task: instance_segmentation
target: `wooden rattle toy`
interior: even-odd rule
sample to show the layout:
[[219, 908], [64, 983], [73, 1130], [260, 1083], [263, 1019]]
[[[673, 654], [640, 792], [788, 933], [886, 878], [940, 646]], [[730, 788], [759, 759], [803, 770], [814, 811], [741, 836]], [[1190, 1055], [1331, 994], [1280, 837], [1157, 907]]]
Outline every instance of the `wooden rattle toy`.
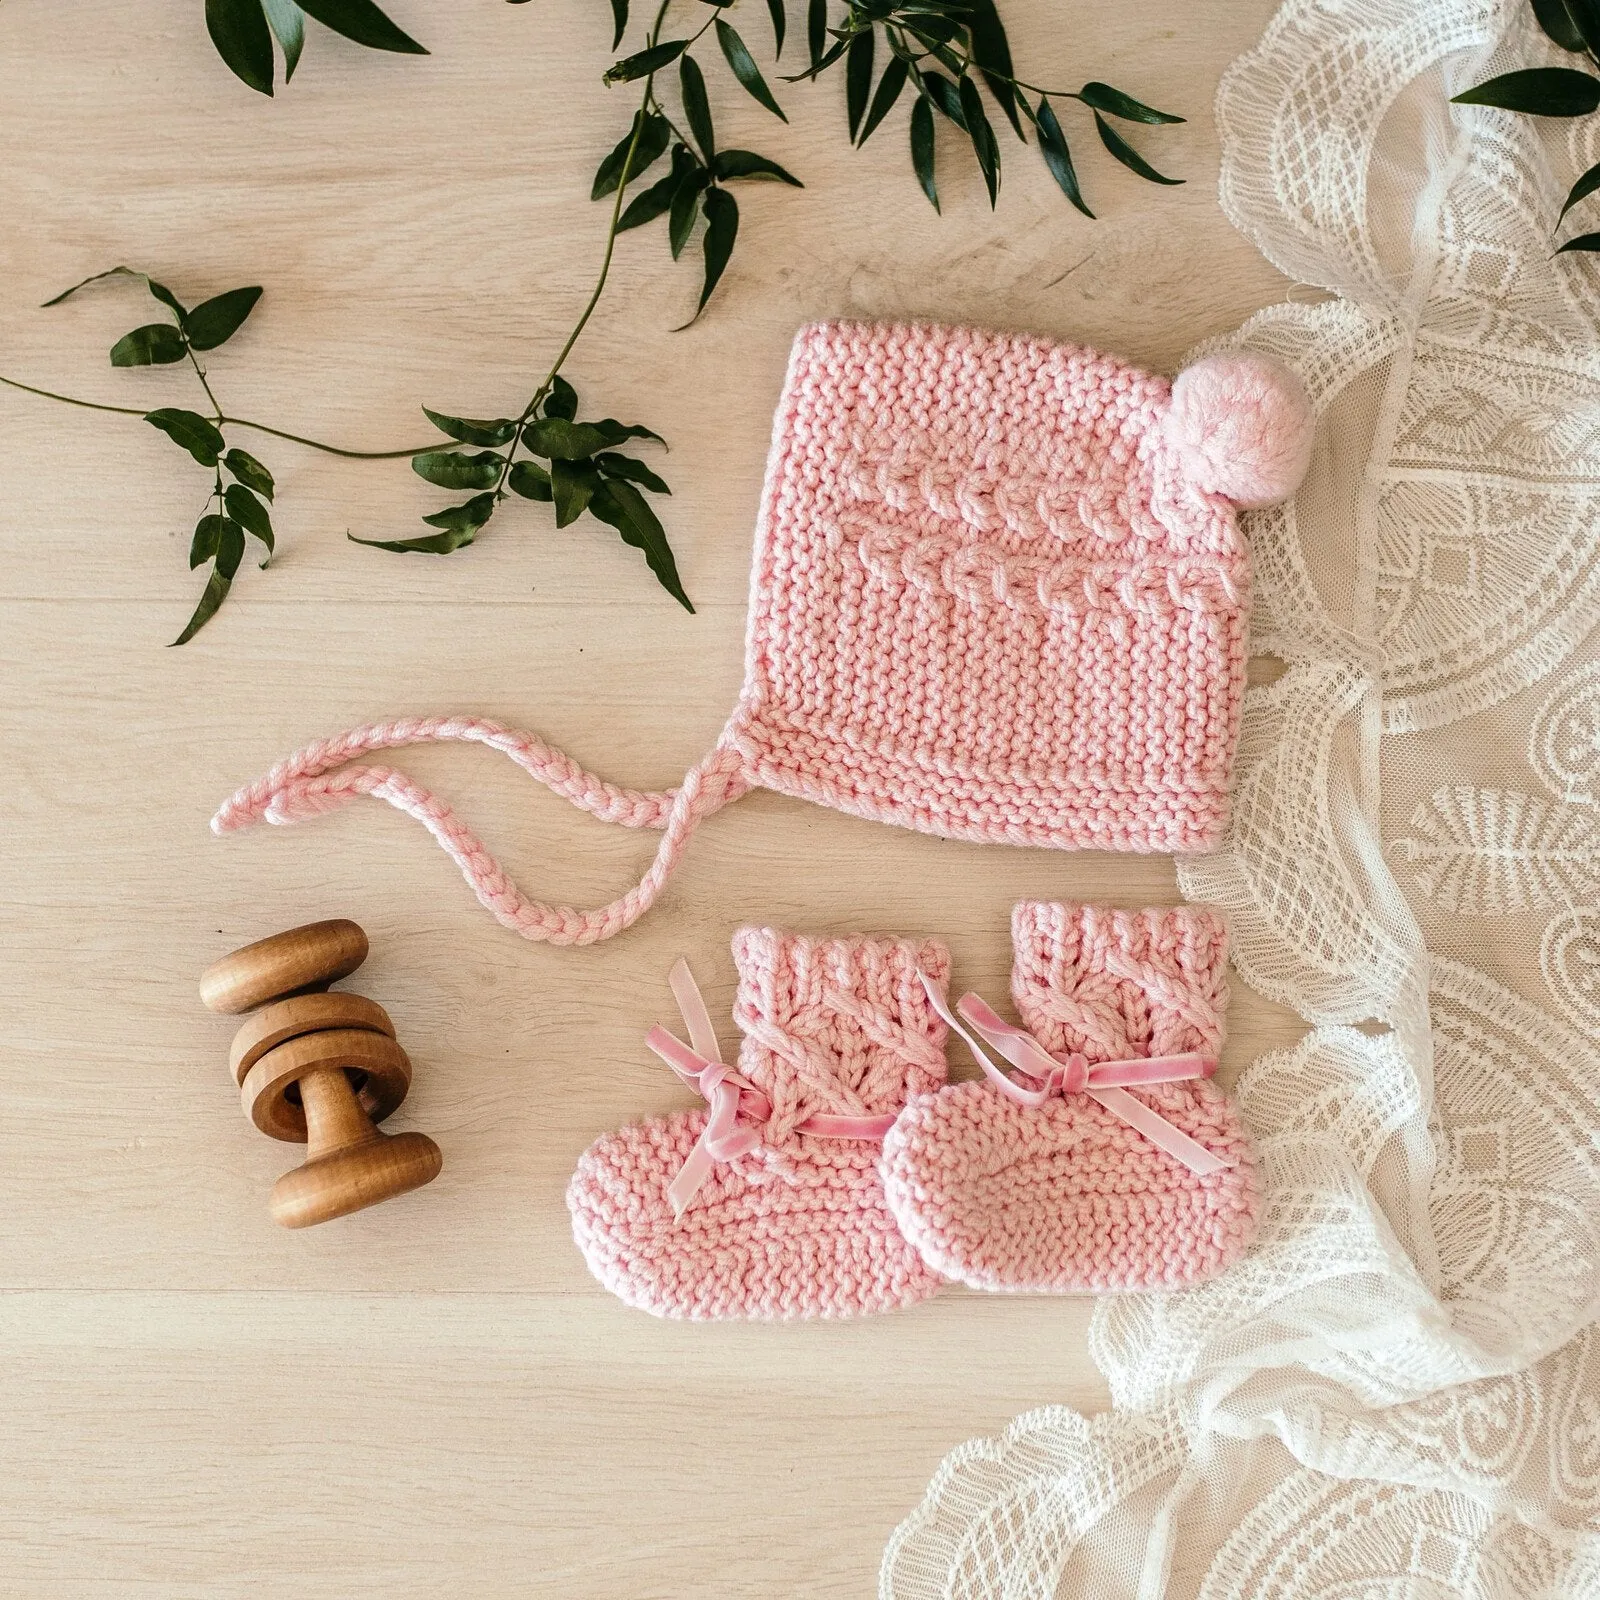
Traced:
[[229, 1015], [255, 1011], [235, 1035], [229, 1058], [245, 1114], [259, 1130], [279, 1140], [308, 1143], [307, 1161], [278, 1179], [272, 1190], [270, 1213], [283, 1227], [300, 1228], [331, 1220], [427, 1184], [442, 1170], [438, 1145], [418, 1131], [385, 1136], [375, 1127], [403, 1103], [411, 1083], [412, 1067], [383, 1008], [359, 995], [329, 991], [329, 985], [357, 970], [369, 951], [367, 936], [356, 923], [339, 918], [298, 927], [239, 949], [208, 967], [200, 981], [200, 997], [211, 1010]]

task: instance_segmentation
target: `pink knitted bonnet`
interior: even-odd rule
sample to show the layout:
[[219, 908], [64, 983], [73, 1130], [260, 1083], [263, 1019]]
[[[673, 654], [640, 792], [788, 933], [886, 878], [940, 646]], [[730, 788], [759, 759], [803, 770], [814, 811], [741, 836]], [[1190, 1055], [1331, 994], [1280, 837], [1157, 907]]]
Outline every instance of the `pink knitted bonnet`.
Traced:
[[[1084, 349], [1027, 337], [939, 327], [822, 323], [799, 332], [777, 412], [755, 540], [743, 693], [714, 748], [673, 791], [630, 791], [593, 776], [534, 736], [475, 719], [410, 719], [362, 728], [306, 748], [230, 798], [212, 822], [219, 833], [262, 819], [284, 824], [371, 793], [417, 816], [454, 856], [482, 901], [502, 922], [530, 938], [582, 944], [612, 936], [649, 909], [699, 821], [755, 785], [950, 838], [1040, 846], [1168, 852], [1212, 849], [1223, 831], [1245, 670], [1249, 566], [1234, 507], [1272, 503], [1294, 492], [1310, 458], [1311, 410], [1293, 375], [1250, 353], [1211, 357], [1169, 381]], [[389, 767], [346, 764], [368, 751], [439, 738], [474, 740], [503, 750], [540, 781], [605, 821], [665, 832], [643, 880], [609, 906], [586, 912], [526, 898], [444, 803]]]

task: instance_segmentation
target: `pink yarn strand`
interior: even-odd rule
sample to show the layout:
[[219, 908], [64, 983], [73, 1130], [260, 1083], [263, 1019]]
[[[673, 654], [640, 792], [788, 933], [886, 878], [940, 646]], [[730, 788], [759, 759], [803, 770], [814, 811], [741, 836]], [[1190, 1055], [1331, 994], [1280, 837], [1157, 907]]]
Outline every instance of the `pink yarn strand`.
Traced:
[[[479, 900], [501, 924], [529, 940], [583, 946], [607, 939], [631, 926], [655, 901], [700, 821], [748, 789], [739, 752], [720, 744], [672, 790], [637, 792], [603, 781], [536, 737], [478, 719], [419, 718], [366, 726], [305, 747], [229, 798], [211, 821], [218, 835], [261, 821], [283, 825], [338, 808], [361, 794], [382, 800], [420, 821], [455, 862]], [[344, 765], [357, 755], [407, 744], [450, 741], [478, 742], [499, 750], [553, 791], [602, 820], [622, 826], [661, 829], [663, 837], [651, 865], [638, 884], [607, 905], [589, 911], [527, 897], [482, 842], [445, 801], [404, 774], [389, 767]]]

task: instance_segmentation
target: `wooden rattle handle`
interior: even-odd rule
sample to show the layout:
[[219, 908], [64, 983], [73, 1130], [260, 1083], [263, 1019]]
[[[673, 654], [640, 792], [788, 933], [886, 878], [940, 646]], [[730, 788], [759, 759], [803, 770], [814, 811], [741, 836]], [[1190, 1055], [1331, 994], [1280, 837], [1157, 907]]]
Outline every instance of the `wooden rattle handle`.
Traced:
[[415, 1131], [389, 1136], [379, 1131], [359, 1102], [343, 1067], [318, 1067], [297, 1079], [308, 1135], [307, 1162], [279, 1178], [272, 1191], [270, 1212], [280, 1225], [291, 1228], [309, 1227], [356, 1211], [429, 1183], [442, 1169], [442, 1156], [435, 1142]]

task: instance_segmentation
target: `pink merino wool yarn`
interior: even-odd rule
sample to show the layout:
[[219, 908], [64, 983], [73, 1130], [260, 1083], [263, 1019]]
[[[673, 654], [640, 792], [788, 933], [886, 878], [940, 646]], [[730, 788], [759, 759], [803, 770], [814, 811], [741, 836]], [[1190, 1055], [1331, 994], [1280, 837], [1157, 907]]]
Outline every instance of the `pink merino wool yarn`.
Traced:
[[[1235, 1166], [1201, 1178], [1083, 1093], [1053, 1099], [1037, 1109], [1017, 1105], [987, 1082], [966, 1082], [914, 1098], [884, 1143], [885, 1190], [895, 1218], [930, 1268], [974, 1289], [1062, 1292], [1180, 1288], [1210, 1277], [1238, 1259], [1256, 1236], [1258, 1200], [1254, 1158], [1247, 1134], [1231, 1101], [1209, 1081], [1144, 1086], [1136, 1094], [1168, 1121]], [[1221, 1046], [1226, 999], [1226, 929], [1217, 914], [1194, 906], [1131, 912], [1100, 907], [1024, 902], [1014, 909], [1013, 996], [1025, 1026], [1052, 1056], [1081, 1052], [1091, 1062], [1192, 1052], [1214, 1055]]]
[[910, 1306], [937, 1291], [940, 1281], [901, 1235], [885, 1201], [876, 1141], [816, 1138], [793, 1130], [815, 1113], [858, 1116], [897, 1111], [912, 1094], [926, 1093], [945, 1081], [945, 1026], [934, 1013], [917, 972], [923, 971], [943, 990], [949, 975], [949, 954], [941, 942], [859, 938], [810, 939], [767, 928], [745, 928], [732, 941], [739, 982], [733, 1017], [744, 1035], [737, 1070], [770, 1098], [773, 1113], [757, 1149], [715, 1168], [678, 1221], [666, 1191], [703, 1132], [708, 1114], [699, 1110], [646, 1121], [600, 1138], [581, 1157], [567, 1192], [575, 1239], [595, 1278], [627, 1304], [659, 1316], [699, 1320], [846, 1317]]
[[[715, 744], [674, 789], [633, 790], [599, 778], [535, 735], [474, 718], [428, 717], [375, 724], [310, 745], [228, 799], [212, 821], [215, 831], [302, 820], [371, 794], [419, 819], [455, 859], [481, 901], [501, 922], [529, 939], [583, 945], [614, 936], [651, 908], [703, 820], [757, 786], [926, 832], [980, 842], [1157, 852], [1212, 850], [1223, 835], [1244, 683], [1250, 569], [1229, 493], [1253, 503], [1292, 491], [1308, 451], [1310, 413], [1292, 377], [1252, 356], [1216, 357], [1169, 381], [1090, 350], [1037, 338], [953, 328], [829, 322], [799, 331], [776, 415], [755, 537], [743, 693]], [[390, 766], [356, 759], [400, 744], [468, 740], [499, 749], [534, 778], [607, 823], [661, 833], [653, 862], [639, 880], [607, 905], [581, 910], [525, 895], [448, 804]]]

